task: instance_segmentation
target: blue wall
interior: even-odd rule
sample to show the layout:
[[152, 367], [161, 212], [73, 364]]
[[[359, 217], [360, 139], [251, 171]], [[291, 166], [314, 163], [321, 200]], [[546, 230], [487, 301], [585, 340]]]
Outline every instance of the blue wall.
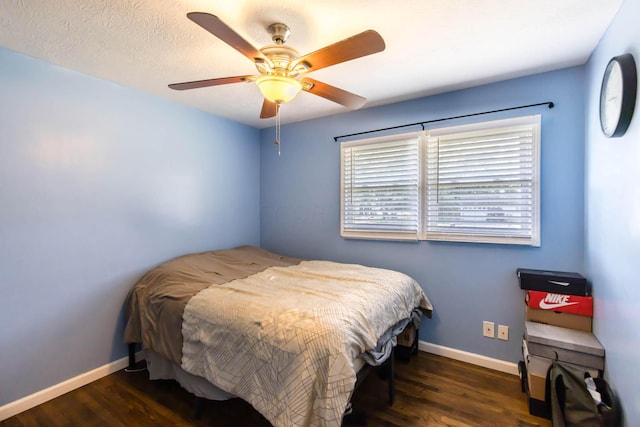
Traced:
[[[429, 342], [513, 362], [519, 360], [523, 318], [523, 297], [514, 275], [517, 267], [571, 270], [586, 273], [593, 283], [595, 300], [595, 332], [607, 349], [607, 375], [622, 397], [629, 425], [640, 418], [639, 375], [633, 368], [640, 355], [639, 314], [633, 303], [640, 299], [640, 288], [635, 284], [634, 261], [640, 257], [639, 192], [640, 106], [626, 136], [613, 140], [602, 137], [598, 122], [598, 98], [602, 73], [610, 57], [631, 51], [640, 59], [640, 33], [632, 18], [640, 15], [640, 4], [635, 0], [627, 0], [586, 67], [578, 67], [285, 126], [282, 131], [282, 154], [279, 158], [273, 145], [274, 129], [258, 130], [0, 49], [0, 285], [0, 406], [124, 356], [122, 304], [130, 287], [147, 268], [181, 253], [250, 243], [290, 255], [359, 263], [398, 269], [416, 277], [436, 305], [434, 319], [425, 321], [420, 338]], [[332, 136], [401, 124], [549, 100], [556, 103], [556, 109], [537, 108], [482, 117], [487, 120], [526, 114], [542, 113], [542, 247], [430, 242], [408, 243], [345, 240], [339, 237], [339, 145]], [[482, 319], [510, 326], [510, 341], [489, 340], [481, 336]], [[456, 120], [442, 125], [463, 124], [470, 120]]]
[[[273, 144], [274, 132], [273, 128], [261, 130], [261, 241], [264, 248], [301, 257], [329, 259], [397, 269], [411, 275], [423, 285], [434, 305], [434, 318], [425, 322], [420, 332], [421, 340], [512, 362], [520, 361], [524, 316], [524, 297], [516, 278], [516, 268], [521, 267], [583, 271], [584, 147], [584, 68], [578, 67], [401, 103], [288, 125], [282, 128], [282, 154], [279, 158]], [[402, 124], [553, 100], [555, 109], [541, 107], [474, 118], [475, 121], [541, 113], [542, 119], [541, 248], [502, 245], [422, 242], [417, 243], [346, 240], [339, 237], [339, 182], [340, 144], [333, 141], [333, 136]], [[510, 326], [509, 342], [481, 337], [483, 319]], [[459, 120], [446, 122], [442, 126], [469, 122]], [[294, 103], [282, 109], [283, 116]]]
[[640, 372], [637, 365], [640, 360], [640, 311], [638, 307], [640, 292], [638, 265], [640, 258], [640, 100], [640, 91], [631, 124], [624, 137], [608, 139], [602, 134], [599, 124], [599, 96], [603, 72], [610, 58], [626, 53], [633, 53], [637, 67], [640, 71], [640, 27], [637, 20], [640, 15], [640, 0], [626, 0], [587, 64], [586, 71], [586, 237], [585, 260], [589, 276], [593, 283], [595, 308], [594, 329], [596, 334], [606, 348], [606, 374], [622, 399], [628, 426], [640, 426]]
[[259, 245], [259, 134], [257, 130], [36, 60], [7, 50], [0, 50], [0, 406], [125, 356], [127, 350], [122, 342], [124, 298], [136, 279], [148, 268], [170, 258], [188, 252], [246, 244]]

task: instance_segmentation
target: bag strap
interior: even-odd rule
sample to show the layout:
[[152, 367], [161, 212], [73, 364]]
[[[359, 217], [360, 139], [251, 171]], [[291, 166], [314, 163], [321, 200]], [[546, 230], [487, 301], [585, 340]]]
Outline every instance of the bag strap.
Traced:
[[562, 369], [557, 367], [557, 362], [554, 361], [550, 367], [547, 376], [545, 395], [545, 400], [547, 402], [547, 410], [551, 412], [551, 418], [553, 427], [566, 427], [564, 415], [565, 401], [565, 393]]
[[552, 381], [551, 378], [553, 368], [553, 364], [548, 368], [545, 380], [545, 411], [548, 418], [551, 419], [551, 415], [553, 411], [552, 406], [555, 405], [559, 405], [559, 403], [552, 403], [551, 384]]

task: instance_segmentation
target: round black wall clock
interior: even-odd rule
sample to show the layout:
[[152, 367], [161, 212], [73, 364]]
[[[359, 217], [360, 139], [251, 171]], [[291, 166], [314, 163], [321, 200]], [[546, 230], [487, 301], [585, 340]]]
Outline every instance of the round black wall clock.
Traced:
[[608, 137], [618, 137], [623, 135], [626, 131], [631, 121], [633, 114], [635, 105], [637, 88], [637, 75], [635, 62], [632, 54], [625, 54], [612, 58], [609, 62], [607, 66], [603, 77], [600, 96], [600, 122], [603, 133]]

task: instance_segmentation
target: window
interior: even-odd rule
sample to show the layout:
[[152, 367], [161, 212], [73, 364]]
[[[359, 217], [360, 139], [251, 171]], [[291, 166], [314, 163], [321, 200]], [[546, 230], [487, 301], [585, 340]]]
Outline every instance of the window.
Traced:
[[538, 184], [539, 116], [433, 130], [429, 133], [427, 146], [425, 234], [427, 239], [440, 240], [539, 245]]
[[343, 143], [341, 149], [342, 178], [341, 209], [341, 235], [345, 237], [402, 240], [409, 239], [416, 240], [420, 229], [419, 212], [419, 167], [418, 144], [420, 137], [414, 133], [390, 137]]
[[341, 194], [341, 236], [349, 238], [361, 238], [407, 240], [438, 240], [491, 243], [504, 243], [540, 246], [539, 210], [539, 175], [540, 115], [517, 118], [436, 129], [389, 137], [347, 142], [341, 148], [342, 189]]

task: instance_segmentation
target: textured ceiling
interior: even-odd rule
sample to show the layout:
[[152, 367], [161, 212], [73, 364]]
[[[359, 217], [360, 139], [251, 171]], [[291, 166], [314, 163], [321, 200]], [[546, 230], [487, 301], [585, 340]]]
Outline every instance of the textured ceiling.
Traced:
[[[170, 83], [257, 73], [251, 61], [186, 18], [187, 12], [200, 11], [216, 15], [257, 48], [272, 44], [266, 26], [280, 21], [290, 27], [292, 33], [287, 44], [305, 54], [368, 29], [377, 30], [386, 42], [386, 51], [313, 72], [308, 76], [368, 98], [364, 108], [585, 63], [620, 6], [621, 0], [280, 0], [0, 0], [0, 45], [83, 73], [133, 88], [260, 128], [272, 126], [274, 121], [258, 119], [263, 99], [255, 83], [242, 83], [178, 92], [166, 87]], [[347, 111], [344, 107], [308, 93], [302, 93], [282, 108], [282, 123], [288, 123]]]

